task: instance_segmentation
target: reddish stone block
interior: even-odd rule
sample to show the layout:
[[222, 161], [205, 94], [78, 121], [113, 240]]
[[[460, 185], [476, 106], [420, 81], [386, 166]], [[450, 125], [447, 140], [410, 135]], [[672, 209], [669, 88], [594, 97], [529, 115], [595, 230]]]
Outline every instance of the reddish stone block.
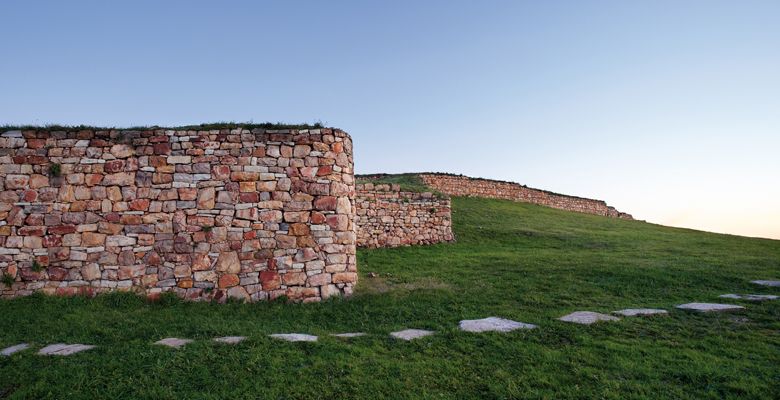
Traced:
[[49, 235], [51, 236], [45, 236], [43, 239], [43, 246], [47, 248], [52, 247], [57, 247], [61, 246], [62, 242], [62, 237], [60, 236], [53, 236]]
[[74, 225], [59, 225], [55, 226], [50, 226], [48, 230], [50, 234], [59, 235], [67, 235], [65, 234], [76, 232], [76, 226]]
[[239, 284], [240, 280], [237, 274], [224, 274], [219, 278], [218, 285], [221, 288], [226, 288], [235, 286]]
[[332, 166], [328, 165], [326, 166], [321, 166], [319, 167], [317, 172], [317, 176], [325, 176], [331, 174], [333, 169], [332, 170]]
[[103, 179], [103, 175], [99, 174], [86, 174], [85, 177], [85, 184], [88, 186], [94, 186], [100, 184]]
[[22, 195], [22, 200], [25, 202], [33, 202], [37, 199], [38, 195], [37, 191], [33, 190], [25, 190]]
[[222, 181], [226, 180], [230, 178], [230, 167], [225, 165], [216, 165], [212, 167], [212, 175], [213, 179], [218, 180], [222, 180]]
[[155, 143], [153, 146], [153, 150], [154, 154], [159, 155], [170, 155], [171, 153], [171, 147], [170, 143]]
[[333, 283], [353, 283], [357, 281], [357, 274], [353, 272], [341, 272], [339, 273], [334, 273], [332, 277], [332, 279]]
[[179, 199], [189, 201], [196, 200], [198, 195], [198, 190], [195, 188], [179, 188], [178, 191]]
[[66, 279], [68, 275], [68, 271], [66, 269], [59, 267], [52, 267], [48, 268], [48, 270], [49, 280], [61, 281]]
[[136, 211], [144, 211], [148, 209], [150, 203], [149, 199], [138, 199], [131, 201], [129, 204], [130, 209]]
[[260, 281], [262, 285], [263, 290], [273, 290], [278, 289], [281, 285], [281, 281], [280, 276], [277, 272], [273, 271], [262, 271], [259, 276]]
[[27, 148], [32, 149], [40, 149], [44, 147], [45, 147], [46, 141], [45, 139], [27, 139]]
[[104, 164], [104, 168], [105, 172], [110, 173], [114, 173], [123, 171], [125, 166], [125, 160], [111, 160], [113, 161], [109, 161]]
[[41, 237], [45, 235], [45, 226], [25, 226], [18, 229], [17, 234], [24, 236], [41, 236]]
[[241, 193], [239, 194], [239, 198], [240, 202], [247, 203], [254, 203], [259, 201], [259, 193], [255, 192], [250, 192], [252, 193]]
[[315, 209], [319, 210], [328, 211], [335, 211], [337, 204], [337, 198], [332, 196], [323, 196], [316, 199], [313, 204]]

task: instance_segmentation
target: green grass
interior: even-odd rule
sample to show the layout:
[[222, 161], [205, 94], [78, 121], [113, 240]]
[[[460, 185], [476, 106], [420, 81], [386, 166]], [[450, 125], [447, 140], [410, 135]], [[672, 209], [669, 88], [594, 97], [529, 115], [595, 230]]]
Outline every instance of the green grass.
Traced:
[[358, 183], [389, 184], [399, 184], [401, 191], [415, 192], [419, 193], [424, 192], [429, 192], [437, 194], [441, 194], [438, 192], [428, 187], [423, 183], [418, 174], [414, 173], [404, 173], [400, 174], [388, 174], [366, 175], [360, 175], [356, 176]]
[[325, 127], [322, 122], [293, 124], [280, 122], [272, 123], [273, 122], [257, 123], [251, 122], [218, 122], [176, 126], [137, 126], [124, 128], [118, 127], [100, 127], [85, 125], [66, 125], [56, 124], [34, 125], [0, 125], [0, 132], [15, 130], [73, 131], [82, 130], [140, 130], [159, 129], [182, 130], [200, 130], [231, 129], [238, 128], [253, 129], [257, 128], [262, 129], [276, 130], [289, 129], [317, 129]]
[[[719, 235], [575, 213], [498, 200], [455, 198], [453, 219], [458, 243], [431, 246], [359, 251], [360, 284], [353, 299], [314, 304], [226, 304], [186, 303], [169, 299], [154, 305], [130, 295], [108, 295], [94, 299], [34, 297], [0, 302], [0, 348], [27, 340], [36, 347], [57, 342], [97, 344], [99, 348], [69, 357], [42, 357], [29, 350], [0, 360], [0, 398], [276, 398], [545, 398], [550, 399], [777, 398], [780, 391], [780, 301], [757, 303], [730, 301], [748, 307], [740, 313], [699, 314], [672, 309], [674, 305], [690, 301], [717, 302], [719, 293], [780, 293], [780, 289], [752, 286], [750, 279], [780, 279], [780, 241]], [[658, 307], [670, 309], [670, 315], [583, 326], [560, 322], [554, 319], [577, 309], [606, 312], [629, 307]], [[466, 334], [457, 330], [459, 319], [499, 316], [539, 325], [537, 330], [500, 334]], [[437, 335], [407, 343], [387, 338], [388, 332], [405, 328], [436, 329]], [[298, 332], [322, 335], [318, 343], [285, 343], [266, 338], [267, 333]], [[178, 351], [150, 344], [167, 336], [194, 338], [196, 342]], [[223, 335], [245, 335], [250, 339], [236, 346], [213, 344], [208, 339]], [[344, 331], [367, 331], [372, 336], [343, 341], [325, 335]], [[380, 277], [367, 278], [369, 271]]]

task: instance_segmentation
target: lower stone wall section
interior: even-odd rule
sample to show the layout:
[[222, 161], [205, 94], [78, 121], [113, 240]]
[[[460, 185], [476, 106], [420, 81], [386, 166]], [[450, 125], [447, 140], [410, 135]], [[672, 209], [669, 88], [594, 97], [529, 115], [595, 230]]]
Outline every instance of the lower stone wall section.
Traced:
[[451, 204], [449, 197], [428, 193], [421, 193], [401, 191], [398, 185], [364, 183], [356, 185], [356, 204], [357, 246], [369, 248], [430, 244], [455, 241], [452, 231]]
[[631, 215], [617, 210], [613, 207], [607, 205], [604, 201], [565, 195], [527, 187], [517, 183], [475, 178], [460, 175], [438, 174], [431, 173], [419, 175], [424, 184], [440, 192], [453, 196], [464, 196], [511, 200], [532, 203], [563, 210], [627, 219], [633, 219]]

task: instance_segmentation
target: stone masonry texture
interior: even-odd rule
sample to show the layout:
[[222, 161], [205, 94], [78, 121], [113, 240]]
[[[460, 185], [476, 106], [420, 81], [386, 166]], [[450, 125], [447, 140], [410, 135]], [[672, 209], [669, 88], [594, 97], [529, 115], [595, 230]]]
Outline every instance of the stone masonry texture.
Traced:
[[401, 191], [398, 185], [359, 183], [356, 186], [356, 202], [357, 246], [370, 248], [430, 244], [453, 241], [450, 200], [448, 196], [438, 195], [428, 192], [421, 193]]
[[59, 295], [86, 294], [116, 290], [132, 290], [153, 297], [169, 290], [184, 298], [222, 301], [230, 297], [252, 301], [286, 296], [294, 301], [316, 301], [336, 295], [350, 295], [357, 280], [356, 263], [355, 188], [351, 137], [339, 129], [277, 130], [235, 128], [212, 130], [36, 130], [8, 131], [0, 134], [0, 273], [5, 283], [0, 283], [0, 297], [13, 297], [39, 291]]
[[422, 181], [426, 186], [451, 196], [465, 196], [512, 200], [537, 204], [557, 209], [627, 219], [633, 219], [631, 215], [617, 210], [613, 207], [609, 206], [603, 201], [559, 194], [527, 187], [513, 182], [507, 182], [447, 174], [431, 173], [418, 174]]

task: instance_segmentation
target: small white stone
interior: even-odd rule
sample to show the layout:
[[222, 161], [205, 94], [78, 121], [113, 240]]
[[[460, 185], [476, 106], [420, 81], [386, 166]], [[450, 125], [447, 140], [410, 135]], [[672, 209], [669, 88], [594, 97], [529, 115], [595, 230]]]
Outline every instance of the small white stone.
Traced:
[[28, 348], [29, 348], [29, 344], [25, 343], [20, 344], [8, 347], [0, 351], [0, 355], [5, 356], [9, 356], [13, 354], [24, 350]]
[[351, 338], [365, 336], [366, 334], [367, 333], [359, 332], [352, 332], [350, 333], [331, 334], [331, 336], [343, 338]]
[[619, 318], [612, 316], [595, 312], [587, 311], [577, 311], [562, 317], [558, 320], [569, 322], [581, 324], [588, 325], [601, 321], [618, 321]]
[[160, 345], [167, 346], [173, 348], [179, 348], [183, 346], [192, 342], [193, 340], [188, 339], [172, 338], [165, 338], [154, 343]]
[[752, 301], [757, 301], [774, 300], [779, 298], [775, 295], [767, 295], [747, 294], [743, 295], [737, 294], [725, 294], [719, 296], [720, 298], [737, 299]]
[[467, 332], [473, 332], [477, 333], [489, 331], [504, 332], [509, 332], [518, 329], [533, 329], [537, 327], [536, 325], [524, 323], [496, 317], [489, 317], [484, 319], [472, 320], [462, 320], [459, 324], [460, 329]]
[[436, 332], [426, 330], [414, 329], [407, 329], [402, 331], [392, 332], [390, 335], [395, 338], [404, 340], [408, 341], [427, 336], [432, 335]]
[[755, 280], [750, 282], [752, 283], [765, 286], [776, 287], [780, 287], [780, 281], [774, 280]]
[[44, 355], [60, 355], [65, 356], [73, 354], [94, 348], [96, 347], [92, 345], [76, 344], [67, 344], [59, 343], [47, 346], [41, 349], [37, 354]]
[[744, 307], [736, 305], [727, 304], [705, 303], [688, 303], [686, 304], [679, 305], [675, 308], [681, 309], [698, 311], [702, 312], [721, 311], [728, 311], [744, 309]]
[[659, 309], [622, 309], [624, 310], [614, 311], [615, 314], [617, 314], [629, 317], [634, 316], [643, 316], [661, 314], [668, 314], [667, 310]]
[[237, 344], [245, 340], [247, 338], [243, 336], [226, 336], [224, 337], [220, 337], [213, 339], [216, 342], [227, 344]]
[[313, 335], [294, 333], [289, 334], [272, 334], [268, 336], [277, 339], [293, 342], [313, 342], [317, 341], [318, 337]]

